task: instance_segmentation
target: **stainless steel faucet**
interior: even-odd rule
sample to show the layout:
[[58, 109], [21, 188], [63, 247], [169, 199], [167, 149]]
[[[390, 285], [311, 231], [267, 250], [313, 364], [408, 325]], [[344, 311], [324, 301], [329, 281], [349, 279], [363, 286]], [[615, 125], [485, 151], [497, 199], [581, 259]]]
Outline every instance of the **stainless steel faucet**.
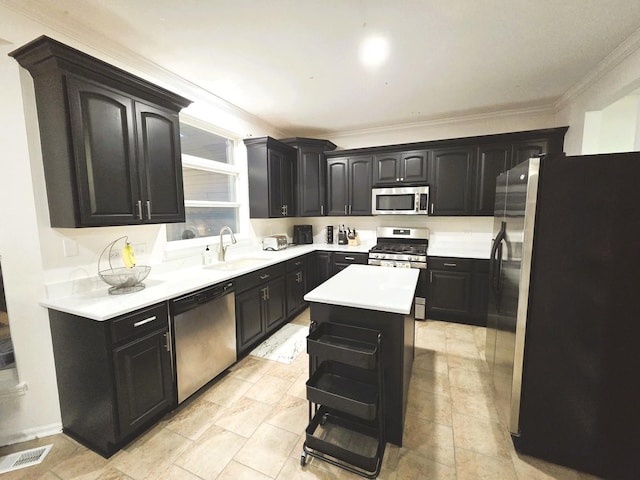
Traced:
[[232, 245], [238, 242], [237, 241], [232, 230], [229, 226], [223, 226], [220, 231], [218, 258], [218, 260], [223, 262], [225, 261], [226, 249], [229, 247], [223, 245], [223, 234], [226, 230], [231, 236]]

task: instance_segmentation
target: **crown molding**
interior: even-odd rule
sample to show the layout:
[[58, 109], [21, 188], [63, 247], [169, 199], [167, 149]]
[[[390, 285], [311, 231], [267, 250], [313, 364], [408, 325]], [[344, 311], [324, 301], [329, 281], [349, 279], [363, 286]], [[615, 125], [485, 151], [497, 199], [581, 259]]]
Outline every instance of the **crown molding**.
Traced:
[[381, 133], [387, 133], [408, 130], [467, 123], [525, 115], [532, 116], [555, 115], [554, 103], [525, 107], [481, 112], [470, 114], [463, 114], [456, 116], [388, 126], [375, 127], [341, 132], [333, 132], [329, 131], [321, 132], [316, 135], [325, 136], [331, 136], [331, 138], [344, 138]]
[[554, 107], [556, 113], [561, 110], [589, 88], [595, 84], [602, 78], [640, 48], [640, 28], [633, 33], [592, 69], [589, 73], [578, 82], [571, 87], [559, 98]]

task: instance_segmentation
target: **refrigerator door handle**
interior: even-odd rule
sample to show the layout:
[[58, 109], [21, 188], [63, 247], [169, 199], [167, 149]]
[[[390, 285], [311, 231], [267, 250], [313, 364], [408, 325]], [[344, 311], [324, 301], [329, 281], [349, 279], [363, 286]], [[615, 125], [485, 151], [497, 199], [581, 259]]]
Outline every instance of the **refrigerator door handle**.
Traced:
[[496, 236], [492, 247], [490, 259], [490, 287], [492, 288], [495, 299], [496, 309], [498, 313], [500, 310], [501, 284], [500, 280], [502, 255], [502, 242], [504, 241], [506, 234], [506, 222], [503, 221], [499, 232]]

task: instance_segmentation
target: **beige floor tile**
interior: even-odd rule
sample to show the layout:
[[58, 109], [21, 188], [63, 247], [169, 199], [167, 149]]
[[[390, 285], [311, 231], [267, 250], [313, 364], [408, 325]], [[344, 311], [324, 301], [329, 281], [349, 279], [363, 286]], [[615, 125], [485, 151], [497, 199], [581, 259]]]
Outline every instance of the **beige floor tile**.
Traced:
[[122, 450], [112, 457], [108, 465], [138, 480], [158, 478], [161, 473], [167, 470], [176, 458], [191, 445], [191, 441], [182, 436], [163, 428], [154, 428], [133, 444], [128, 446], [126, 450]]
[[220, 475], [215, 480], [271, 480], [272, 478], [244, 465], [232, 460], [226, 466]]
[[438, 395], [431, 393], [425, 393], [415, 389], [410, 389], [407, 407], [407, 414], [415, 416], [424, 420], [427, 420], [444, 425], [452, 426], [452, 409], [450, 396]]
[[515, 470], [519, 480], [581, 480], [580, 475], [577, 471], [528, 456], [520, 454], [514, 451], [511, 455]]
[[437, 351], [424, 349], [420, 348], [416, 348], [416, 351], [413, 364], [413, 369], [425, 370], [428, 371], [448, 374], [448, 360], [446, 354]]
[[416, 389], [426, 393], [433, 393], [433, 394], [449, 396], [449, 379], [447, 373], [433, 372], [416, 369], [412, 371], [410, 383], [410, 389]]
[[230, 407], [225, 407], [215, 422], [215, 424], [240, 435], [247, 438], [251, 436], [259, 426], [270, 414], [273, 407], [246, 397], [243, 397]]
[[278, 475], [290, 454], [292, 449], [298, 440], [299, 436], [290, 432], [268, 424], [262, 424], [234, 457], [234, 460], [258, 471], [274, 478]]
[[447, 355], [446, 360], [449, 368], [458, 368], [466, 370], [474, 371], [479, 373], [490, 374], [489, 367], [486, 361], [479, 358], [472, 358], [456, 355]]
[[428, 479], [449, 480], [456, 480], [456, 473], [454, 465], [449, 465], [437, 462], [425, 455], [420, 451], [402, 449], [396, 470], [396, 478], [399, 480], [424, 480]]
[[245, 438], [239, 435], [215, 426], [210, 429], [190, 448], [177, 458], [175, 464], [183, 469], [200, 477], [206, 480], [213, 480], [222, 472], [227, 465], [246, 442]]
[[275, 362], [248, 355], [235, 365], [230, 368], [230, 376], [234, 378], [247, 381], [253, 383], [257, 382], [272, 366]]
[[463, 324], [453, 323], [446, 323], [445, 334], [447, 340], [459, 340], [467, 342], [475, 343], [475, 339], [473, 326]]
[[285, 395], [281, 400], [277, 408], [273, 409], [270, 416], [265, 421], [269, 424], [281, 428], [297, 435], [303, 434], [309, 422], [308, 413], [309, 405], [308, 401], [293, 396]]
[[82, 451], [59, 463], [51, 471], [64, 480], [94, 480], [104, 473], [107, 464], [107, 460], [96, 453], [82, 447]]
[[405, 426], [403, 438], [403, 448], [409, 450], [415, 450], [421, 455], [430, 460], [446, 465], [451, 466], [455, 466], [453, 431], [451, 427], [420, 419], [411, 415], [406, 415]]
[[[303, 468], [300, 464], [300, 459], [287, 458], [280, 472], [276, 478], [278, 480], [334, 480], [340, 477], [340, 473], [337, 471], [333, 472], [319, 467], [319, 463], [322, 463], [316, 459], [312, 461], [308, 460]], [[359, 478], [354, 475], [353, 478]]]
[[481, 373], [476, 371], [459, 368], [449, 368], [449, 379], [450, 387], [452, 387], [474, 391], [490, 397], [493, 390], [491, 378], [490, 378], [488, 373]]
[[458, 447], [456, 447], [456, 466], [457, 480], [518, 480], [513, 463], [510, 458], [504, 457], [494, 457], [484, 455]]
[[424, 328], [416, 331], [415, 340], [416, 347], [427, 350], [445, 352], [446, 350], [446, 339], [444, 330]]
[[266, 374], [261, 378], [245, 393], [245, 397], [267, 404], [272, 405], [279, 403], [282, 398], [292, 385], [294, 380], [286, 380]]
[[175, 464], [173, 464], [163, 471], [160, 478], [163, 480], [200, 480], [202, 478], [182, 468]]
[[464, 415], [492, 421], [499, 422], [499, 417], [493, 399], [492, 395], [488, 396], [471, 390], [458, 388], [451, 385], [450, 389], [451, 401], [453, 412]]
[[212, 386], [205, 392], [201, 396], [203, 399], [223, 406], [229, 407], [235, 404], [253, 385], [253, 383], [228, 375]]
[[453, 429], [456, 448], [461, 448], [485, 455], [501, 457], [509, 457], [513, 449], [513, 445], [507, 432], [499, 423], [463, 415], [457, 413], [453, 413]]
[[[266, 372], [266, 374], [275, 377], [292, 382], [296, 380], [300, 375], [304, 374], [308, 376], [308, 356], [305, 354], [301, 354], [290, 364], [287, 364], [276, 362]], [[297, 359], [303, 359], [300, 361]]]
[[300, 374], [286, 393], [291, 396], [293, 396], [307, 400], [306, 399], [306, 382], [308, 378], [308, 373]]
[[480, 359], [478, 348], [473, 340], [469, 341], [458, 339], [454, 337], [446, 340], [446, 351], [448, 355], [456, 355], [476, 359]]
[[224, 408], [201, 397], [192, 402], [184, 408], [178, 410], [173, 414], [169, 418], [165, 428], [192, 440], [196, 440], [209, 428], [213, 425], [215, 421], [222, 413]]

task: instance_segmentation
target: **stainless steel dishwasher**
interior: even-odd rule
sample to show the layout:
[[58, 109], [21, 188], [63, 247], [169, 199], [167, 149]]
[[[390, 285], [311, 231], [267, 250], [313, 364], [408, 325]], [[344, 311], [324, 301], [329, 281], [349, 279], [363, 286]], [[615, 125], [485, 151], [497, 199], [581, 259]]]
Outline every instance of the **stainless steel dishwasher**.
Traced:
[[173, 300], [171, 306], [174, 330], [178, 403], [183, 401], [235, 362], [237, 358], [236, 344], [235, 299], [233, 282], [227, 282], [206, 288]]

